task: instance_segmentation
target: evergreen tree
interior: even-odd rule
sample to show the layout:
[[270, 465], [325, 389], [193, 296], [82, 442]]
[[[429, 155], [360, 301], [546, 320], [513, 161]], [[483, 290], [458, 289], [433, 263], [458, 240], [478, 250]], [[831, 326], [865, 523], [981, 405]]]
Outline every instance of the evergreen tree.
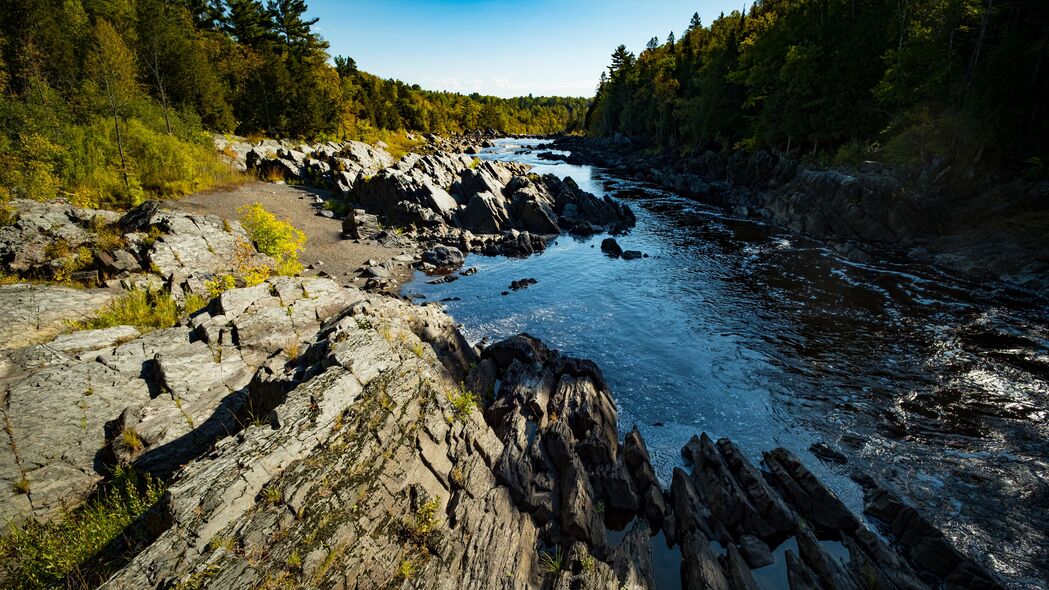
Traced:
[[702, 28], [702, 21], [697, 11], [692, 17], [689, 25], [687, 29], [687, 32], [697, 29]]
[[222, 22], [222, 29], [240, 43], [248, 47], [259, 49], [264, 47], [275, 39], [269, 12], [259, 0], [227, 0], [229, 10]]
[[318, 18], [308, 19], [304, 18], [307, 8], [304, 0], [268, 0], [268, 10], [278, 37], [282, 41], [289, 47], [309, 51], [324, 50], [329, 46], [320, 36], [312, 32], [311, 27], [318, 22]]

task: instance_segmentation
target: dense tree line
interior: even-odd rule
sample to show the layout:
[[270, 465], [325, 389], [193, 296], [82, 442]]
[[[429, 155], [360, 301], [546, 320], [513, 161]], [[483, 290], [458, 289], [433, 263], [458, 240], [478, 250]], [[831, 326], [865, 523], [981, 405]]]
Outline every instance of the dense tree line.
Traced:
[[768, 148], [791, 153], [815, 154], [842, 163], [874, 157], [901, 163], [921, 163], [942, 155], [965, 164], [990, 163], [1044, 175], [1049, 161], [1049, 7], [1044, 0], [757, 0], [746, 13], [723, 14], [707, 27], [696, 14], [681, 39], [652, 40], [638, 56], [618, 47], [587, 117], [588, 132], [599, 135], [624, 134], [683, 151]]
[[87, 203], [127, 204], [147, 193], [180, 193], [223, 182], [226, 174], [207, 153], [210, 148], [207, 131], [284, 137], [335, 138], [373, 137], [377, 130], [412, 130], [443, 133], [489, 128], [505, 132], [547, 133], [581, 126], [588, 99], [526, 98], [511, 99], [433, 92], [360, 72], [351, 58], [336, 58], [332, 65], [325, 41], [312, 29], [317, 20], [307, 18], [305, 0], [171, 0], [6, 0], [0, 19], [0, 199], [16, 196], [51, 197], [61, 193]]

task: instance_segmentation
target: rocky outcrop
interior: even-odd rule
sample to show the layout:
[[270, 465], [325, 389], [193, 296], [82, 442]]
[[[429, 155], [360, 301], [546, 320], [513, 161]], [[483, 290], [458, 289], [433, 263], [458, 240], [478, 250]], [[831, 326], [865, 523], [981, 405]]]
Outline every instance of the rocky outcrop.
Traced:
[[581, 190], [572, 180], [527, 174], [528, 166], [473, 159], [463, 147], [475, 139], [481, 147], [491, 143], [482, 138], [447, 140], [431, 136], [425, 154], [410, 153], [395, 163], [381, 150], [355, 142], [308, 145], [266, 141], [245, 149], [242, 144], [222, 143], [219, 147], [229, 153], [244, 153], [246, 168], [257, 170], [266, 178], [291, 178], [334, 190], [340, 197], [336, 211], [344, 211], [343, 234], [350, 239], [373, 240], [384, 230], [377, 224], [369, 225], [359, 222], [369, 217], [411, 233], [410, 237], [425, 247], [443, 244], [468, 252], [522, 256], [545, 250], [545, 238], [564, 232], [585, 235], [607, 231], [619, 232], [633, 226], [636, 220], [630, 208], [607, 197], [600, 198]]
[[629, 143], [568, 137], [557, 140], [556, 147], [573, 152], [565, 158], [571, 163], [600, 165], [621, 174], [664, 186], [684, 196], [728, 208], [736, 214], [763, 218], [802, 233], [843, 242], [836, 247], [848, 256], [863, 260], [870, 258], [866, 250], [888, 247], [906, 252], [910, 256], [976, 275], [993, 276], [1043, 295], [1049, 295], [1049, 264], [1038, 254], [1045, 250], [1046, 225], [1038, 220], [1046, 210], [1049, 182], [1009, 181], [952, 168], [947, 160], [939, 157], [920, 166], [890, 167], [871, 161], [850, 169], [830, 169], [811, 166], [793, 158], [767, 152], [719, 154], [708, 152], [687, 158], [641, 151]]
[[216, 137], [216, 147], [231, 160], [234, 166], [243, 170], [253, 170], [263, 177], [305, 181], [327, 188], [331, 188], [343, 194], [349, 193], [357, 183], [394, 164], [394, 158], [383, 149], [356, 141], [306, 144], [287, 141], [265, 140], [253, 144], [243, 140], [228, 140]]
[[[8, 205], [15, 215], [14, 222], [0, 227], [0, 263], [6, 271], [21, 276], [43, 279], [59, 278], [68, 279], [71, 272], [80, 271], [93, 267], [96, 263], [93, 247], [103, 232], [119, 236], [120, 232], [117, 225], [120, 215], [112, 212], [75, 207], [62, 200], [43, 202], [21, 199], [15, 199]], [[121, 247], [117, 244], [114, 250], [119, 251]], [[86, 255], [81, 249], [87, 248]]]
[[[0, 487], [1, 521], [17, 521], [29, 517], [45, 518], [84, 497], [115, 463], [127, 463], [159, 475], [170, 474], [222, 437], [238, 431], [246, 421], [251, 402], [247, 387], [256, 369], [273, 356], [288, 355], [310, 339], [323, 321], [342, 308], [356, 292], [345, 291], [329, 280], [275, 278], [254, 288], [228, 291], [182, 325], [141, 335], [130, 327], [73, 332], [43, 344], [4, 350], [0, 359], [6, 441], [1, 450], [4, 482]], [[13, 482], [23, 477], [30, 482], [30, 492], [24, 496], [14, 491]], [[71, 293], [62, 293], [68, 305], [77, 302]]]
[[[257, 252], [249, 235], [238, 222], [209, 215], [194, 215], [179, 211], [155, 209], [147, 203], [137, 209], [129, 212], [124, 219], [134, 216], [138, 224], [146, 230], [156, 232], [156, 239], [142, 244], [139, 252], [146, 266], [162, 277], [175, 295], [187, 292], [203, 295], [207, 293], [206, 282], [217, 275], [261, 267], [275, 269], [275, 262], [270, 258]], [[154, 213], [147, 217], [136, 215], [143, 207], [149, 207]], [[143, 243], [142, 238], [133, 238], [135, 242]]]
[[414, 586], [470, 588], [524, 587], [537, 575], [536, 528], [531, 518], [516, 507], [507, 489], [498, 484], [493, 471], [503, 446], [485, 423], [463, 383], [477, 356], [437, 307], [418, 308], [385, 296], [362, 297], [326, 322], [295, 362], [264, 365], [248, 385], [248, 396], [259, 401], [256, 422], [182, 470], [158, 510], [163, 529], [148, 547], [104, 586], [108, 588], [148, 588], [201, 580], [214, 587], [253, 587], [276, 582], [333, 588], [349, 578], [360, 587], [383, 587], [392, 583]]
[[[18, 215], [15, 223], [0, 228], [0, 263], [4, 271], [22, 278], [49, 279], [88, 286], [103, 283], [110, 287], [133, 286], [169, 289], [178, 300], [186, 293], [206, 295], [205, 282], [216, 276], [253, 268], [274, 268], [274, 261], [256, 251], [249, 236], [238, 221], [161, 208], [157, 201], [148, 201], [122, 215], [111, 211], [76, 208], [60, 200], [49, 202], [14, 200], [11, 207]], [[45, 292], [63, 293], [53, 289], [37, 288], [24, 292], [31, 295], [42, 295], [39, 299], [44, 309], [34, 315], [45, 323], [52, 307]], [[86, 314], [71, 309], [62, 319], [77, 319]], [[100, 306], [85, 302], [93, 312]], [[65, 299], [75, 303], [79, 297], [71, 296]]]
[[[255, 287], [229, 290], [176, 327], [141, 335], [126, 327], [72, 333], [43, 344], [3, 352], [4, 417], [10, 444], [0, 447], [1, 504], [4, 519], [46, 518], [88, 494], [112, 465], [127, 464], [172, 481], [164, 498], [126, 533], [142, 541], [133, 558], [106, 583], [107, 588], [310, 586], [339, 588], [349, 579], [360, 587], [481, 588], [555, 588], [656, 587], [653, 554], [677, 547], [684, 588], [755, 588], [752, 570], [781, 558], [794, 587], [859, 588], [996, 587], [993, 579], [954, 550], [916, 511], [883, 492], [873, 493], [867, 512], [886, 522], [898, 544], [888, 545], [853, 514], [786, 449], [772, 450], [758, 467], [732, 442], [697, 435], [682, 450], [692, 470], [675, 469], [669, 490], [663, 489], [637, 430], [619, 440], [616, 407], [607, 383], [594, 362], [567, 357], [523, 333], [480, 350], [472, 348], [439, 306], [418, 307], [390, 297], [339, 286], [326, 279], [275, 278]], [[827, 540], [848, 550], [847, 562], [828, 554]], [[791, 538], [796, 547], [774, 557], [772, 550]], [[19, 494], [12, 481], [28, 479], [30, 494]]]
[[47, 341], [64, 331], [69, 323], [85, 319], [91, 316], [116, 296], [116, 292], [101, 290], [87, 290], [55, 285], [36, 285], [23, 283], [0, 286], [0, 349], [12, 349]]

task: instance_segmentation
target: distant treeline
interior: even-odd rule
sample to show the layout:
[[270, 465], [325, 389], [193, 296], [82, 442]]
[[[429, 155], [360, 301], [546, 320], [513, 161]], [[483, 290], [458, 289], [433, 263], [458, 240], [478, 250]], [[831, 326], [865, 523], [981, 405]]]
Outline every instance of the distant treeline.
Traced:
[[329, 59], [326, 42], [311, 29], [317, 20], [307, 18], [305, 0], [135, 0], [7, 0], [0, 16], [0, 200], [19, 195], [43, 198], [64, 194], [85, 203], [127, 205], [147, 194], [182, 193], [221, 183], [229, 175], [207, 154], [211, 148], [206, 131], [233, 132], [246, 135], [313, 138], [376, 138], [388, 131], [408, 130], [443, 133], [489, 128], [508, 133], [547, 133], [580, 127], [590, 100], [579, 98], [500, 98], [429, 91], [359, 71], [351, 58]]
[[1038, 176], [1046, 175], [1049, 157], [1049, 3], [1044, 0], [756, 0], [747, 13], [723, 14], [707, 27], [696, 14], [682, 38], [652, 39], [638, 57], [619, 46], [587, 116], [588, 132], [599, 135], [620, 133], [685, 151], [765, 148], [815, 156], [840, 164], [868, 158], [917, 165], [942, 156], [967, 168], [983, 162]]

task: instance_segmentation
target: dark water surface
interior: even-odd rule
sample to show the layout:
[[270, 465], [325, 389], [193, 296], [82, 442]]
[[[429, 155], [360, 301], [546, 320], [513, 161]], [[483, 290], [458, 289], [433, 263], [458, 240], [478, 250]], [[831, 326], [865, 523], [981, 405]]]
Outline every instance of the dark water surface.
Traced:
[[[618, 404], [621, 431], [637, 425], [646, 438], [658, 473], [666, 481], [673, 466], [681, 464], [679, 449], [694, 432], [732, 438], [753, 458], [778, 445], [794, 450], [858, 514], [862, 509], [862, 491], [847, 475], [853, 470], [881, 477], [945, 531], [960, 548], [1003, 575], [1017, 588], [1045, 588], [1049, 573], [1049, 315], [1045, 302], [998, 285], [964, 280], [923, 264], [889, 259], [875, 263], [855, 263], [837, 256], [827, 245], [584, 166], [539, 161], [543, 141], [501, 140], [481, 157], [534, 164], [535, 172], [571, 176], [586, 190], [624, 199], [638, 215], [637, 228], [618, 239], [623, 248], [641, 250], [651, 257], [630, 261], [607, 258], [598, 247], [605, 235], [581, 240], [563, 236], [543, 254], [522, 260], [468, 256], [467, 263], [480, 271], [451, 283], [430, 285], [422, 274], [402, 290], [424, 302], [459, 297], [444, 304], [472, 340], [498, 339], [524, 331], [571, 355], [593, 359], [603, 369]], [[807, 450], [822, 441], [849, 457], [847, 466], [825, 465]], [[511, 280], [537, 278], [532, 287], [503, 296]]]

